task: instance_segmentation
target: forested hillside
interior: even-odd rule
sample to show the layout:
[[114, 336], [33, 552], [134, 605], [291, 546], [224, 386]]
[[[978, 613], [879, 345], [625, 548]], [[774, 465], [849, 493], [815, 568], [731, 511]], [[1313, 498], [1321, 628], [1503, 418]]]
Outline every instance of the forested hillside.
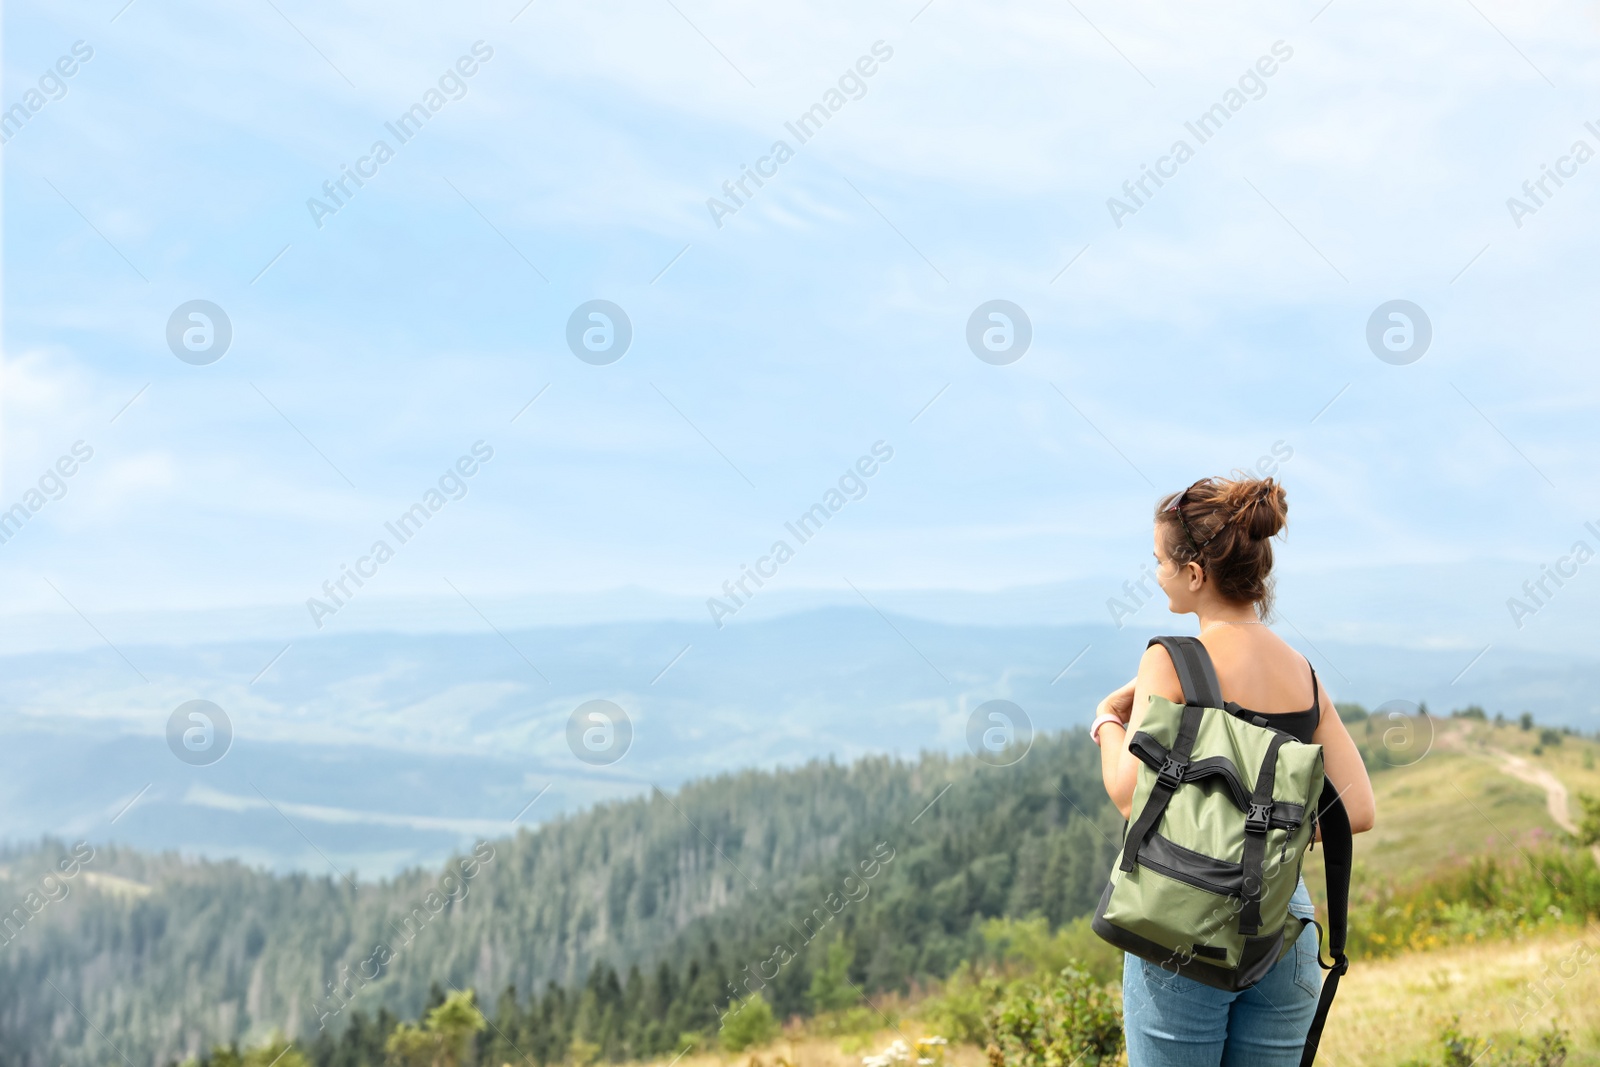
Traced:
[[0, 1065], [34, 1067], [121, 1062], [161, 1065], [235, 1038], [256, 1041], [276, 1029], [308, 1039], [384, 1009], [414, 1018], [437, 989], [547, 991], [550, 983], [579, 995], [654, 998], [657, 1022], [651, 1031], [590, 1028], [609, 1052], [650, 1052], [688, 1030], [714, 1027], [717, 1011], [756, 974], [779, 1013], [799, 1011], [828, 944], [842, 937], [854, 952], [848, 978], [868, 991], [903, 987], [921, 977], [943, 976], [981, 944], [975, 925], [985, 917], [1041, 911], [1055, 922], [1089, 911], [1103, 881], [1120, 825], [1100, 789], [1095, 749], [1081, 731], [1038, 738], [1031, 752], [1009, 768], [931, 754], [913, 762], [876, 757], [845, 766], [823, 761], [780, 772], [742, 772], [603, 807], [468, 849], [441, 871], [416, 871], [384, 883], [354, 883], [338, 875], [274, 877], [231, 863], [188, 862], [99, 847], [71, 878], [45, 876], [73, 858], [70, 846], [55, 843], [5, 857], [4, 899], [20, 906], [31, 890], [41, 906], [0, 949]]

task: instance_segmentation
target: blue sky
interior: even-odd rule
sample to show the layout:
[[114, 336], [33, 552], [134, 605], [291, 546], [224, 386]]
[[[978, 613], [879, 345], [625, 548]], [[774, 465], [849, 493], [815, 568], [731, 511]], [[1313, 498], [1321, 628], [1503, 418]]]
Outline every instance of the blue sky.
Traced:
[[[204, 636], [315, 635], [304, 603], [480, 439], [495, 455], [328, 627], [446, 628], [638, 614], [693, 615], [880, 439], [895, 455], [756, 600], [762, 612], [830, 599], [947, 616], [968, 601], [930, 601], [931, 590], [990, 592], [1063, 583], [1065, 604], [1000, 597], [987, 609], [1018, 622], [1095, 618], [1148, 558], [1149, 513], [1157, 494], [1289, 447], [1283, 607], [1306, 633], [1474, 648], [1493, 642], [1591, 648], [1600, 563], [1589, 564], [1519, 631], [1504, 602], [1600, 521], [1595, 467], [1594, 250], [1600, 160], [1587, 162], [1518, 228], [1505, 202], [1600, 124], [1592, 10], [1574, 5], [1227, 4], [1189, 13], [1151, 4], [740, 7], [692, 0], [653, 4], [309, 5], [285, 0], [234, 7], [113, 2], [6, 7], [4, 106], [15, 104], [79, 40], [94, 54], [4, 146], [3, 506], [9, 507], [81, 439], [95, 454], [0, 552], [1, 631], [17, 646], [100, 642], [155, 638], [173, 617], [204, 618]], [[320, 229], [305, 205], [480, 40], [494, 51], [453, 99]], [[1279, 43], [1293, 54], [1139, 212], [1115, 224], [1106, 204]], [[996, 297], [1021, 305], [1034, 327], [1030, 350], [1007, 367], [980, 362], [963, 339], [972, 309]], [[597, 297], [625, 308], [635, 336], [621, 361], [594, 367], [565, 346], [572, 309]], [[1393, 367], [1366, 348], [1367, 316], [1397, 297], [1426, 310], [1434, 340], [1419, 362]], [[223, 307], [234, 337], [221, 361], [194, 367], [167, 350], [167, 317], [195, 298]], [[803, 146], [784, 130], [881, 41], [893, 54]], [[720, 228], [705, 202], [782, 137], [796, 154]]]

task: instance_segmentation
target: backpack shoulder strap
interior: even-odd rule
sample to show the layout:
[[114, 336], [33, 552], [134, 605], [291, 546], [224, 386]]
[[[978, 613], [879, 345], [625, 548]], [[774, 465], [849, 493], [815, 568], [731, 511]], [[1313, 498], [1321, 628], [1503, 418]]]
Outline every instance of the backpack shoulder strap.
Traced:
[[1301, 1067], [1311, 1067], [1315, 1059], [1324, 1025], [1341, 978], [1349, 968], [1345, 952], [1348, 924], [1348, 901], [1352, 862], [1352, 834], [1348, 816], [1332, 784], [1325, 781], [1318, 807], [1318, 820], [1322, 830], [1327, 897], [1328, 952], [1333, 961], [1331, 965], [1321, 965], [1328, 971], [1303, 1050]]
[[1185, 703], [1193, 706], [1223, 708], [1223, 702], [1220, 688], [1211, 658], [1203, 643], [1193, 636], [1162, 636], [1150, 639], [1147, 646], [1160, 644], [1170, 656], [1182, 687]]
[[1122, 872], [1131, 872], [1137, 863], [1140, 851], [1163, 817], [1168, 804], [1184, 777], [1201, 724], [1205, 707], [1221, 707], [1220, 691], [1209, 655], [1197, 639], [1189, 637], [1156, 637], [1149, 644], [1161, 644], [1171, 657], [1178, 674], [1185, 701], [1176, 735], [1155, 783], [1141, 811], [1126, 831], [1119, 867]]

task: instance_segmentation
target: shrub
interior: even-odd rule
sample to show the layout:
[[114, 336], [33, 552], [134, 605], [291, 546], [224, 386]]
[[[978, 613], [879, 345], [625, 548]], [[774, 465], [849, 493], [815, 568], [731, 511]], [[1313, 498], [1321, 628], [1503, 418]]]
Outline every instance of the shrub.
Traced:
[[740, 1052], [747, 1048], [765, 1044], [777, 1036], [779, 1028], [770, 1006], [758, 991], [740, 1002], [725, 1018], [720, 1031], [720, 1039], [723, 1047], [734, 1052]]
[[[241, 1054], [236, 1047], [214, 1046], [208, 1061], [208, 1067], [309, 1067], [309, 1059], [281, 1034], [274, 1034], [267, 1043]], [[199, 1067], [199, 1061], [191, 1057], [183, 1062], [183, 1067]]]
[[1000, 918], [987, 920], [982, 927], [983, 938], [990, 950], [1001, 962], [1013, 965], [1021, 964], [1024, 971], [1036, 975], [1057, 974], [1065, 967], [1072, 967], [1087, 973], [1097, 982], [1104, 984], [1120, 980], [1124, 954], [1093, 932], [1090, 916], [1084, 915], [1051, 931], [1047, 920], [1040, 915], [1024, 919]]
[[854, 960], [854, 950], [840, 936], [827, 946], [823, 964], [814, 971], [808, 994], [815, 1012], [842, 1011], [856, 1004], [860, 998], [859, 990], [849, 981], [849, 970]]
[[987, 1014], [1003, 993], [1003, 984], [993, 976], [980, 974], [970, 962], [964, 961], [959, 968], [946, 980], [940, 993], [924, 1001], [920, 1007], [920, 1014], [933, 1028], [959, 1042], [982, 1046], [991, 1039]]
[[1487, 715], [1485, 711], [1481, 706], [1475, 705], [1470, 705], [1463, 709], [1458, 709], [1452, 712], [1452, 718], [1470, 719], [1480, 721], [1487, 721]]
[[428, 1013], [420, 1026], [402, 1023], [387, 1038], [385, 1048], [391, 1062], [399, 1067], [455, 1067], [462, 1063], [468, 1039], [487, 1026], [487, 1022], [474, 1003], [474, 991], [468, 990], [451, 993], [444, 1002]]
[[567, 1051], [567, 1059], [576, 1067], [587, 1067], [597, 1061], [603, 1048], [597, 1043], [585, 1039], [579, 1035], [574, 1035], [569, 1043]]
[[1589, 846], [1600, 842], [1600, 798], [1588, 793], [1578, 793], [1577, 798], [1583, 814], [1579, 827], [1578, 840], [1580, 845]]
[[1560, 731], [1550, 728], [1543, 728], [1540, 733], [1539, 743], [1541, 747], [1550, 746], [1558, 746], [1562, 744], [1563, 736]]
[[1564, 924], [1580, 925], [1600, 915], [1600, 871], [1589, 851], [1557, 847], [1524, 850], [1510, 860], [1485, 855], [1403, 886], [1377, 880], [1352, 897], [1350, 920], [1350, 955], [1368, 958], [1507, 937]]
[[1019, 982], [1011, 985], [987, 1017], [992, 1037], [987, 1056], [994, 1067], [1060, 1067], [1067, 1064], [1095, 1067], [1117, 1061], [1123, 1042], [1120, 1007], [1109, 992], [1086, 973], [1069, 967], [1044, 982]]
[[1553, 1026], [1532, 1041], [1520, 1035], [1509, 1043], [1501, 1043], [1467, 1034], [1460, 1028], [1460, 1018], [1456, 1017], [1443, 1027], [1439, 1036], [1440, 1058], [1436, 1060], [1410, 1061], [1404, 1067], [1538, 1067], [1562, 1067], [1568, 1056], [1566, 1033]]
[[1518, 718], [1518, 722], [1521, 730], [1526, 731], [1532, 731], [1534, 724], [1533, 717], [1530, 712], [1524, 710]]
[[293, 1042], [288, 1041], [280, 1034], [276, 1034], [265, 1044], [245, 1054], [242, 1067], [309, 1067], [309, 1059], [295, 1047]]

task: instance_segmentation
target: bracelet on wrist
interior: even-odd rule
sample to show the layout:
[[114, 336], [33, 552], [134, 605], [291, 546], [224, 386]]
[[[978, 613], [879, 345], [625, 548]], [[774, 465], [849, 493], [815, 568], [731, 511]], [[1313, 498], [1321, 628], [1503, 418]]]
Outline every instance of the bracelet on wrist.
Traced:
[[1126, 730], [1127, 723], [1117, 716], [1102, 712], [1095, 719], [1090, 728], [1091, 738], [1097, 745], [1101, 744], [1098, 734], [1104, 726], [1114, 724]]

